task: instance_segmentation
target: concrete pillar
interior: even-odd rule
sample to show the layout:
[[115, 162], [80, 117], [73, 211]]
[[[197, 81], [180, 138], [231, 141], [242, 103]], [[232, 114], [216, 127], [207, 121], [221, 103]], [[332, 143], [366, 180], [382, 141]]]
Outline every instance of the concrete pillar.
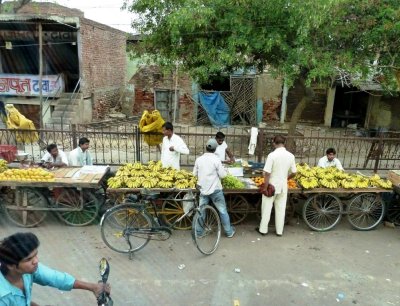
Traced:
[[328, 88], [327, 103], [325, 110], [324, 119], [324, 125], [330, 127], [331, 125], [333, 113], [334, 103], [336, 90], [336, 86], [332, 87]]

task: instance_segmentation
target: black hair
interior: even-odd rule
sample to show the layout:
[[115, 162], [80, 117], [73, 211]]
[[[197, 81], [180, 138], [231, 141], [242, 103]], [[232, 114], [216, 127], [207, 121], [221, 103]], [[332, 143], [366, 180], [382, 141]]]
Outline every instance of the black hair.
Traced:
[[225, 134], [219, 131], [220, 132], [217, 132], [215, 137], [218, 139], [225, 139]]
[[162, 127], [166, 129], [166, 130], [170, 130], [173, 131], [173, 124], [170, 122], [165, 122]]
[[328, 148], [326, 151], [326, 153], [327, 155], [333, 153], [335, 156], [336, 154], [336, 150], [333, 148]]
[[47, 147], [47, 151], [50, 153], [54, 148], [57, 148], [57, 145], [53, 143], [51, 145], [50, 143]]
[[280, 135], [278, 135], [273, 138], [273, 143], [276, 144], [285, 144], [285, 137]]
[[82, 144], [90, 143], [89, 139], [85, 137], [83, 137], [79, 139], [79, 146], [84, 145]]
[[7, 265], [18, 265], [19, 263], [36, 249], [38, 248], [40, 244], [39, 240], [35, 234], [29, 232], [27, 233], [17, 233], [5, 238], [0, 245], [0, 270], [3, 275], [7, 275], [8, 271]]

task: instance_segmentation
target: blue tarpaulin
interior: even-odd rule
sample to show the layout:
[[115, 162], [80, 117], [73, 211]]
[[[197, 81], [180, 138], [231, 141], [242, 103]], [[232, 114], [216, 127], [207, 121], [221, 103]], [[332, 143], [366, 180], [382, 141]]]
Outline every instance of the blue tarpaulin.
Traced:
[[205, 110], [209, 118], [212, 125], [215, 126], [221, 127], [230, 125], [230, 111], [229, 107], [219, 92], [208, 93], [200, 92], [198, 94], [200, 103]]

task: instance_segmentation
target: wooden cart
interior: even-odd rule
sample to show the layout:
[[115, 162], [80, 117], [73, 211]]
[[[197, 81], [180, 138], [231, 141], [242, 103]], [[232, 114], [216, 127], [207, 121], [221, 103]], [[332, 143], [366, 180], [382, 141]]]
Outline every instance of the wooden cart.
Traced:
[[2, 194], [2, 199], [5, 213], [9, 220], [18, 226], [27, 227], [33, 227], [39, 225], [45, 218], [48, 212], [55, 212], [58, 217], [64, 222], [69, 225], [76, 226], [83, 226], [92, 223], [98, 215], [99, 207], [104, 201], [105, 194], [102, 184], [102, 180], [105, 175], [109, 171], [109, 167], [101, 166], [87, 166], [76, 168], [61, 168], [52, 171], [55, 176], [55, 180], [51, 182], [13, 181], [0, 181], [0, 186], [4, 186]]
[[[350, 189], [344, 189], [340, 188], [336, 189], [319, 188], [308, 190], [304, 190], [300, 188], [289, 189], [288, 203], [286, 214], [288, 220], [294, 215], [296, 203], [300, 200], [304, 201], [302, 216], [306, 224], [312, 229], [318, 231], [326, 231], [331, 229], [338, 224], [343, 215], [347, 215], [347, 219], [353, 227], [359, 230], [369, 230], [374, 228], [379, 225], [383, 218], [385, 213], [384, 204], [381, 197], [381, 193], [391, 192], [391, 190], [376, 188]], [[261, 203], [261, 195], [256, 188], [249, 188], [245, 189], [224, 190], [226, 201], [232, 224], [237, 224], [243, 221], [249, 214], [254, 213], [260, 217]], [[182, 200], [175, 201], [176, 190], [160, 189], [153, 189], [161, 193], [159, 200], [159, 208], [158, 212], [163, 218], [166, 223], [170, 224], [183, 214]], [[129, 194], [136, 194], [140, 193], [140, 189], [121, 188], [122, 189], [107, 189], [108, 196], [116, 203], [121, 202]], [[176, 229], [189, 229], [191, 225], [191, 219], [183, 220], [182, 223], [176, 225]], [[275, 219], [271, 218], [272, 223]]]

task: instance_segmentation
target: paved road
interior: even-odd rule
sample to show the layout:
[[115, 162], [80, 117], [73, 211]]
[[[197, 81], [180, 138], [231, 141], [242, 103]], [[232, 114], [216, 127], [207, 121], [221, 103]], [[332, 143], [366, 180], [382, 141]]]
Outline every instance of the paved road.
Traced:
[[[400, 230], [381, 227], [377, 230], [368, 232], [353, 231], [344, 220], [339, 227], [327, 233], [310, 232], [306, 226], [293, 220], [292, 225], [286, 227], [285, 234], [281, 239], [273, 234], [263, 237], [253, 231], [257, 221], [250, 221], [237, 227], [237, 234], [233, 239], [223, 238], [216, 253], [210, 256], [202, 256], [191, 241], [190, 231], [175, 231], [167, 242], [152, 241], [130, 261], [127, 256], [115, 253], [104, 246], [97, 225], [80, 228], [64, 226], [55, 219], [48, 218], [44, 224], [32, 230], [41, 239], [40, 258], [43, 263], [68, 272], [83, 280], [94, 281], [98, 279], [97, 263], [103, 255], [110, 260], [112, 291], [116, 306], [135, 305], [222, 305], [308, 305], [400, 305]], [[33, 296], [42, 305], [96, 305], [90, 293], [77, 291], [64, 292], [35, 285]], [[0, 217], [0, 237], [6, 236], [22, 229], [13, 226]], [[180, 264], [185, 264], [184, 270], [177, 269]], [[233, 272], [238, 267], [241, 273]]]

